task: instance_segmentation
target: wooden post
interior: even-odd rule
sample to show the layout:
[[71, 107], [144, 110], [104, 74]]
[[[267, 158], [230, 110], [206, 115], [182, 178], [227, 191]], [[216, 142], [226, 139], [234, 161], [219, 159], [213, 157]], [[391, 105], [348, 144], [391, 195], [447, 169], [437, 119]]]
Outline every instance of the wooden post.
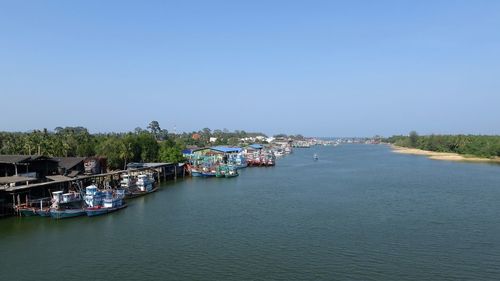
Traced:
[[177, 164], [175, 164], [174, 169], [174, 180], [177, 180]]
[[161, 175], [159, 171], [158, 176], [158, 181], [160, 185], [161, 183]]

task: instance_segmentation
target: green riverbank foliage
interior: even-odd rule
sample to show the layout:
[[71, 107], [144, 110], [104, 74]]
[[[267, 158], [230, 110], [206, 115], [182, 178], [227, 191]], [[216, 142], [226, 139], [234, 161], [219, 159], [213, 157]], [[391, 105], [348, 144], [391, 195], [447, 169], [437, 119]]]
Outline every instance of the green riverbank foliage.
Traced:
[[185, 161], [182, 150], [189, 146], [196, 146], [201, 147], [217, 145], [239, 145], [242, 138], [266, 135], [259, 133], [248, 133], [244, 131], [212, 130], [208, 127], [196, 132], [176, 134], [172, 134], [161, 128], [157, 121], [151, 121], [146, 129], [136, 128], [133, 132], [119, 133], [105, 133], [91, 134], [85, 127], [58, 127], [51, 131], [46, 129], [27, 132], [0, 132], [0, 154], [7, 155], [43, 155], [53, 157], [82, 157], [99, 156], [106, 157], [109, 169], [121, 169], [131, 162], [157, 162], [176, 163]]
[[29, 132], [0, 132], [0, 154], [44, 155], [54, 157], [80, 157], [99, 156], [106, 157], [110, 169], [120, 169], [125, 167], [127, 163], [134, 162], [181, 162], [184, 160], [181, 152], [182, 148], [173, 141], [164, 136], [161, 140], [155, 133], [144, 130], [137, 130], [133, 132], [124, 133], [90, 134], [86, 128], [80, 127], [70, 127], [62, 128], [58, 127], [54, 131], [42, 130], [36, 130]]
[[393, 136], [384, 140], [386, 142], [399, 146], [419, 149], [438, 152], [448, 152], [479, 157], [491, 158], [500, 157], [500, 136], [476, 135], [430, 135], [420, 136], [414, 131], [407, 136]]

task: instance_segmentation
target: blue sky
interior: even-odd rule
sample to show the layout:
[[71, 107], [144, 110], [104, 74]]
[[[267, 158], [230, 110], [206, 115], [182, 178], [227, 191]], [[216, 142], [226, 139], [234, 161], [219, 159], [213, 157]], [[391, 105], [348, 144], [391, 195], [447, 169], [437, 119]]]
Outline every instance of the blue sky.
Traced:
[[311, 136], [362, 136], [404, 134], [414, 129], [422, 134], [441, 133], [500, 134], [500, 1], [198, 1], [0, 1], [0, 100], [2, 111], [0, 130], [14, 131], [82, 125], [94, 132], [127, 131], [156, 120], [167, 130], [190, 131], [206, 127], [262, 131], [266, 133], [300, 133]]

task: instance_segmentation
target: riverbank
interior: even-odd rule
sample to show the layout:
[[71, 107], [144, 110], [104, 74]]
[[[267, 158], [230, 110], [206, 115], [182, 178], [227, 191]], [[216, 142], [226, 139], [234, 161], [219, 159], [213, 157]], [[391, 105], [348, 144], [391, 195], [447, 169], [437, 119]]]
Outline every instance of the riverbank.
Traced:
[[484, 158], [472, 156], [465, 155], [461, 155], [456, 153], [451, 153], [437, 152], [424, 150], [413, 148], [402, 147], [393, 145], [390, 145], [393, 151], [393, 152], [397, 153], [415, 155], [419, 155], [426, 156], [431, 159], [436, 160], [448, 161], [471, 162], [493, 163], [500, 164], [500, 158]]

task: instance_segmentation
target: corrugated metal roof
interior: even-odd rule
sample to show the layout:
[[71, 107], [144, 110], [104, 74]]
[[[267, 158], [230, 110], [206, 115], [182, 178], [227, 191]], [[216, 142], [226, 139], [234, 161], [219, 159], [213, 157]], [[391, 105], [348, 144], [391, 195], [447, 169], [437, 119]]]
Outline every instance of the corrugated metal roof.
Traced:
[[248, 146], [255, 149], [261, 149], [264, 147], [262, 145], [258, 144], [252, 144]]
[[242, 151], [242, 149], [238, 147], [234, 147], [218, 146], [214, 146], [216, 147], [212, 147], [209, 149], [225, 153], [238, 153]]
[[7, 177], [0, 177], [0, 184], [6, 184], [22, 182], [33, 181], [37, 180], [36, 178], [20, 176], [9, 176]]
[[32, 156], [30, 155], [0, 155], [0, 163], [5, 163], [9, 164], [18, 163], [31, 159]]
[[21, 163], [25, 163], [30, 161], [39, 160], [39, 159], [44, 160], [56, 162], [58, 161], [56, 160], [51, 157], [40, 155], [0, 155], [0, 163], [8, 164]]
[[58, 166], [64, 168], [67, 170], [69, 170], [73, 168], [84, 161], [87, 158], [83, 157], [55, 157], [53, 158], [59, 162]]

